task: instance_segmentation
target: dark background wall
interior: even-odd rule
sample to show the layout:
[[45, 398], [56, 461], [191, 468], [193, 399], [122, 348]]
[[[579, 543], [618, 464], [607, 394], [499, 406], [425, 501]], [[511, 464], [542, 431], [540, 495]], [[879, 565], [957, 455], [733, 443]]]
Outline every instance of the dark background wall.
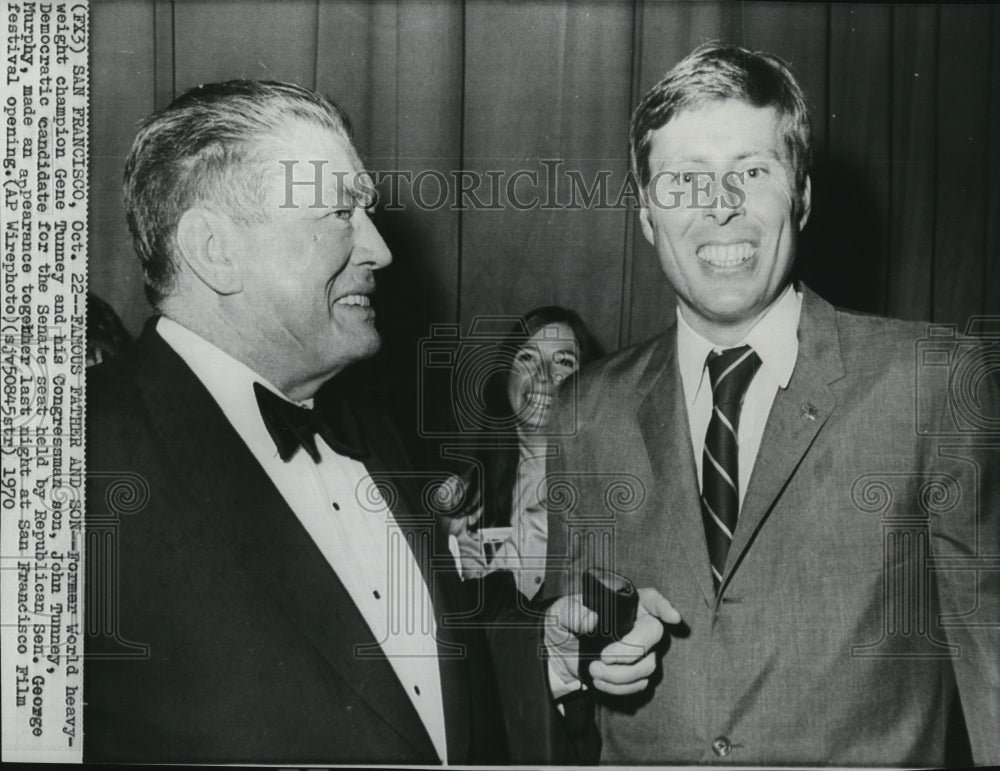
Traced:
[[[818, 291], [840, 305], [901, 317], [963, 324], [970, 315], [1000, 313], [1000, 7], [985, 5], [883, 5], [752, 2], [550, 2], [298, 0], [237, 2], [111, 0], [93, 3], [90, 287], [114, 305], [134, 332], [148, 313], [120, 205], [120, 170], [138, 120], [194, 84], [235, 77], [285, 79], [322, 90], [344, 106], [355, 123], [357, 144], [371, 169], [425, 171], [537, 169], [555, 158], [589, 178], [601, 169], [611, 171], [615, 191], [626, 171], [628, 117], [640, 94], [698, 43], [715, 38], [777, 53], [794, 65], [811, 103], [816, 139], [813, 215], [799, 262], [800, 273]], [[578, 309], [608, 351], [646, 338], [663, 328], [675, 305], [632, 209], [426, 211], [410, 206], [375, 219], [393, 251], [395, 264], [380, 277], [380, 317], [387, 350], [369, 369], [405, 419], [417, 407], [418, 342], [436, 322], [468, 323], [479, 314], [512, 314], [553, 302]]]

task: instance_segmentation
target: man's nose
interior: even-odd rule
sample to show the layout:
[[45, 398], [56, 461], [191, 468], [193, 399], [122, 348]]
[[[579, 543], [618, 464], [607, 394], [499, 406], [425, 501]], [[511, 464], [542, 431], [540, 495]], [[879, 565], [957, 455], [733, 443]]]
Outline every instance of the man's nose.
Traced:
[[374, 270], [388, 266], [392, 261], [392, 256], [386, 244], [368, 214], [363, 209], [359, 209], [355, 212], [354, 235], [354, 248], [351, 259], [358, 264], [368, 264]]
[[713, 176], [709, 186], [709, 199], [704, 211], [704, 216], [712, 218], [718, 225], [724, 225], [743, 214], [746, 197], [741, 185], [738, 175], [731, 174], [727, 176]]

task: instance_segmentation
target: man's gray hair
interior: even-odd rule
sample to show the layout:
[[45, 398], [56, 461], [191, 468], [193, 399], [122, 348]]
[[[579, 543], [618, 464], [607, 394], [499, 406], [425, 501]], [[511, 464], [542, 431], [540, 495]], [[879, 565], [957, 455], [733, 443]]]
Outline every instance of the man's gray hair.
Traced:
[[330, 99], [297, 85], [270, 81], [233, 80], [194, 87], [142, 123], [126, 161], [124, 177], [124, 202], [133, 244], [143, 268], [147, 298], [155, 309], [172, 290], [176, 276], [176, 231], [181, 215], [194, 204], [210, 203], [242, 224], [263, 220], [262, 184], [267, 166], [257, 154], [262, 137], [279, 135], [300, 119], [330, 129], [350, 142], [351, 128], [347, 114]]

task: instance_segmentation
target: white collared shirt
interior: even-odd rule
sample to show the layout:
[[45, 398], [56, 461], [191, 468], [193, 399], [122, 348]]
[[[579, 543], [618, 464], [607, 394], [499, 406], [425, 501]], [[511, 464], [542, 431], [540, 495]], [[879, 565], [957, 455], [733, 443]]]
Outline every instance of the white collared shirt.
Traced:
[[[420, 570], [392, 514], [375, 488], [363, 463], [336, 453], [317, 435], [316, 442], [321, 459], [317, 465], [303, 449], [286, 462], [281, 460], [261, 416], [253, 389], [255, 381], [285, 399], [278, 389], [241, 363], [185, 327], [165, 317], [158, 321], [156, 330], [196, 374], [256, 458], [337, 575], [361, 613], [419, 715], [442, 762], [447, 763], [445, 725], [434, 616], [430, 595]], [[295, 555], [275, 555], [293, 560]]]
[[[802, 297], [790, 284], [742, 340], [731, 347], [750, 345], [761, 359], [761, 366], [749, 384], [742, 406], [737, 433], [738, 447], [738, 477], [739, 499], [742, 504], [758, 452], [768, 416], [778, 389], [787, 387], [797, 359], [798, 347], [797, 333], [802, 301]], [[677, 338], [678, 363], [684, 391], [699, 486], [701, 486], [704, 443], [713, 408], [712, 389], [706, 365], [709, 352], [723, 350], [697, 333], [684, 319], [678, 307]]]

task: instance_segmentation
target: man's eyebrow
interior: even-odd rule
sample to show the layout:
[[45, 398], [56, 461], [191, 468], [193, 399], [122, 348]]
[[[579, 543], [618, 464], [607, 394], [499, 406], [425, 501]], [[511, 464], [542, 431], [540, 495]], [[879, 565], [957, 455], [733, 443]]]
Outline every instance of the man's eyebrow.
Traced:
[[368, 209], [373, 207], [377, 200], [377, 193], [374, 182], [369, 175], [365, 174], [356, 176], [344, 181], [346, 202], [351, 206]]
[[337, 179], [332, 188], [332, 202], [329, 204], [330, 208], [343, 207], [355, 207], [359, 201], [360, 197], [353, 183], [345, 180]]
[[736, 161], [741, 161], [750, 158], [764, 156], [776, 160], [780, 160], [780, 156], [774, 148], [769, 148], [765, 149], [753, 150], [742, 153], [735, 158]]
[[717, 162], [742, 161], [750, 158], [763, 156], [771, 158], [775, 160], [780, 160], [780, 156], [774, 148], [768, 148], [764, 149], [754, 149], [746, 151], [740, 153], [732, 159], [716, 158], [711, 158], [703, 155], [693, 156], [683, 156], [671, 159], [663, 159], [663, 163], [684, 164], [688, 163], [695, 164], [707, 164]]
[[666, 163], [679, 164], [693, 163], [696, 164], [704, 164], [710, 162], [711, 159], [701, 156], [682, 156], [675, 158], [661, 158], [662, 162]]

